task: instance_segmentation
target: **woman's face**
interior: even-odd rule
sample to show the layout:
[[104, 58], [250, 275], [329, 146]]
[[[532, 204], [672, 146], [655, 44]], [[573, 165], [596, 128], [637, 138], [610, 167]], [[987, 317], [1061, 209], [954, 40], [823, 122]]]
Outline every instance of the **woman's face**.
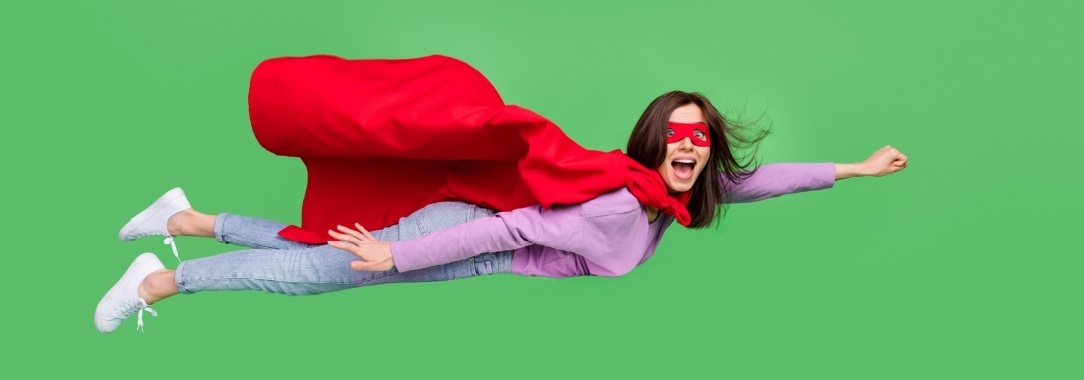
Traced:
[[[680, 141], [667, 144], [666, 157], [662, 165], [657, 168], [671, 193], [678, 193], [690, 190], [701, 172], [708, 162], [711, 146], [698, 146], [693, 144], [690, 137], [685, 137]], [[672, 113], [668, 121], [678, 123], [707, 123], [700, 108], [695, 104], [689, 104], [676, 108]], [[697, 134], [706, 141], [708, 136], [704, 134]]]

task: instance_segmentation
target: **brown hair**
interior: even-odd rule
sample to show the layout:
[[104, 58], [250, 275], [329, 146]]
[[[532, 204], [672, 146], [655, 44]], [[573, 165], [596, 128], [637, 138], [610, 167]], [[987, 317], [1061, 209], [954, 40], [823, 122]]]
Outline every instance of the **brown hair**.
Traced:
[[[761, 140], [770, 133], [769, 129], [753, 129], [751, 125], [740, 125], [726, 119], [702, 94], [695, 92], [671, 91], [660, 96], [650, 103], [636, 124], [629, 139], [626, 151], [627, 155], [650, 169], [655, 169], [664, 162], [667, 149], [666, 139], [669, 119], [674, 109], [689, 104], [696, 104], [702, 110], [705, 121], [710, 129], [711, 149], [707, 163], [691, 188], [692, 196], [687, 208], [691, 217], [689, 228], [701, 229], [708, 226], [725, 212], [726, 207], [730, 202], [729, 191], [732, 184], [737, 184], [749, 177], [755, 172], [754, 160]], [[749, 153], [739, 157], [736, 151]]]

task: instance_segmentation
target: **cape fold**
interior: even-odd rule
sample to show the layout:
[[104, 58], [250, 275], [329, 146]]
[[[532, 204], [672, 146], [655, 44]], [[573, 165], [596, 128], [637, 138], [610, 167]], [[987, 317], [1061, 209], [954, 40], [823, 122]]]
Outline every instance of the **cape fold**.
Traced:
[[659, 172], [644, 167], [618, 150], [606, 152], [585, 149], [565, 135], [556, 124], [525, 108], [505, 104], [492, 84], [478, 71], [460, 60], [440, 55], [406, 59], [346, 59], [328, 55], [271, 58], [259, 64], [252, 74], [248, 101], [252, 129], [259, 144], [274, 154], [301, 158], [307, 168], [307, 185], [302, 206], [301, 226], [288, 226], [278, 233], [286, 239], [320, 245], [332, 239], [326, 231], [338, 225], [351, 226], [356, 222], [369, 230], [383, 229], [430, 203], [455, 199], [504, 212], [538, 203], [548, 209], [554, 205], [581, 203], [616, 188], [625, 187], [642, 203], [674, 216], [679, 223], [688, 226], [688, 192], [670, 197]]

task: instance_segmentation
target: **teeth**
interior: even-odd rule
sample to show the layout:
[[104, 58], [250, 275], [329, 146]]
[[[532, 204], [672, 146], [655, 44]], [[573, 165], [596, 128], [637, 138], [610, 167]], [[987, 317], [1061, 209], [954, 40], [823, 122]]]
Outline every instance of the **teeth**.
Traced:
[[695, 164], [695, 161], [688, 159], [679, 159], [674, 161], [674, 162], [681, 163]]

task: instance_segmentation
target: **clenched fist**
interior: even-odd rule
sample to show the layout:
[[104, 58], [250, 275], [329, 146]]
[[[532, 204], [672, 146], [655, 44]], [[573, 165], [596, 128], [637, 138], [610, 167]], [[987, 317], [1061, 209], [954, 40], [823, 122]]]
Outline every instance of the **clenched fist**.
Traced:
[[878, 177], [897, 172], [907, 167], [908, 161], [907, 156], [902, 153], [897, 149], [890, 146], [885, 146], [875, 152], [863, 162], [852, 164], [835, 164], [837, 180], [854, 177], [863, 176], [876, 176]]
[[874, 153], [866, 160], [862, 164], [866, 166], [867, 173], [865, 174], [878, 177], [897, 172], [907, 167], [907, 156], [902, 153], [897, 149], [887, 145]]

